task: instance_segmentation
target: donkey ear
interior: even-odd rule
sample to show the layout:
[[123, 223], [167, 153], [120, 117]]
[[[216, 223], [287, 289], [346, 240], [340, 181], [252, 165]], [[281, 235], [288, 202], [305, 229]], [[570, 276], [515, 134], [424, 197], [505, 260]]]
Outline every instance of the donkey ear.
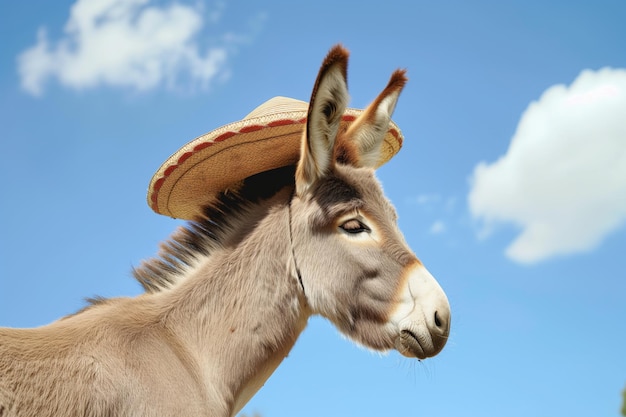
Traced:
[[339, 44], [331, 49], [322, 64], [315, 83], [309, 105], [306, 128], [304, 132], [301, 147], [301, 154], [296, 173], [296, 191], [298, 195], [303, 195], [308, 188], [327, 173], [333, 162], [333, 149], [341, 120], [349, 99], [347, 88], [347, 68], [349, 52]]
[[353, 123], [347, 131], [338, 138], [335, 153], [335, 159], [342, 163], [360, 167], [369, 167], [374, 168], [379, 166], [381, 147], [389, 127], [389, 123], [397, 102], [399, 95], [407, 81], [406, 70], [396, 70], [392, 75], [386, 87], [379, 95]]

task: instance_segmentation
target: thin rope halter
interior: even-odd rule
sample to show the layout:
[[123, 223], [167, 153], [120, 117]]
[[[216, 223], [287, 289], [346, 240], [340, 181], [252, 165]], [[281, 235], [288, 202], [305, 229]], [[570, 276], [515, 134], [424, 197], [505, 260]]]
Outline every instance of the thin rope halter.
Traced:
[[295, 197], [295, 188], [288, 203], [289, 227], [290, 245], [291, 247], [292, 257], [294, 265], [298, 280], [302, 289], [306, 301], [306, 297], [305, 286], [304, 288], [301, 272], [299, 268], [298, 263], [296, 259], [294, 243], [293, 239], [292, 216], [292, 203]]

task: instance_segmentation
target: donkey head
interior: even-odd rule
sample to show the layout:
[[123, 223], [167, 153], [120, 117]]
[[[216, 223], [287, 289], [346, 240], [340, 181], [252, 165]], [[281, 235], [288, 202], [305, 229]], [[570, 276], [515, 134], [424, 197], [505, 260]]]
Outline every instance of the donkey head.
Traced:
[[378, 350], [397, 349], [402, 355], [423, 359], [437, 354], [447, 342], [450, 325], [450, 310], [448, 301], [442, 289], [409, 248], [397, 226], [395, 209], [385, 197], [374, 175], [374, 168], [380, 159], [380, 149], [399, 95], [406, 81], [404, 70], [394, 72], [386, 88], [347, 130], [340, 130], [340, 122], [348, 101], [346, 75], [349, 52], [337, 45], [329, 53], [322, 65], [315, 84], [309, 106], [307, 126], [303, 136], [301, 156], [296, 170], [296, 192], [291, 204], [291, 223], [295, 264], [310, 311], [328, 318], [346, 335], [362, 345]]

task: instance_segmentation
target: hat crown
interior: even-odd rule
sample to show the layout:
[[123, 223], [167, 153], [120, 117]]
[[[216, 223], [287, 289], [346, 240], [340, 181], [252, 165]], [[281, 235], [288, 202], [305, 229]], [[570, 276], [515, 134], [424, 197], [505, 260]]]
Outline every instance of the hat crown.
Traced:
[[266, 101], [257, 107], [245, 116], [244, 120], [266, 117], [271, 115], [296, 112], [306, 112], [308, 109], [308, 103], [300, 100], [281, 96], [277, 96]]

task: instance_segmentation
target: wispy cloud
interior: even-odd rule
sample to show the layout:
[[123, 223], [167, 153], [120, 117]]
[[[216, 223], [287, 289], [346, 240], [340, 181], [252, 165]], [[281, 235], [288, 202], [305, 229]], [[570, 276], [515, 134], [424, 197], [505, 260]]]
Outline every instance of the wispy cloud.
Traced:
[[407, 199], [407, 203], [418, 206], [420, 210], [420, 217], [423, 222], [422, 226], [424, 231], [433, 236], [440, 236], [446, 234], [450, 235], [450, 225], [458, 225], [460, 220], [456, 212], [456, 204], [457, 198], [453, 197], [447, 197], [438, 193], [424, 193]]
[[438, 203], [442, 200], [442, 196], [438, 194], [421, 194], [416, 197], [414, 201], [419, 205], [429, 205], [434, 203]]
[[431, 234], [436, 235], [443, 234], [446, 230], [446, 224], [441, 220], [437, 220], [431, 225], [430, 230], [429, 230]]
[[443, 210], [448, 213], [452, 212], [455, 208], [457, 199], [454, 197], [446, 197], [436, 193], [423, 193], [425, 194], [420, 194], [413, 198], [411, 198], [409, 202], [420, 206], [426, 210], [436, 210], [438, 211]]
[[506, 255], [517, 262], [532, 263], [557, 255], [577, 253], [593, 249], [609, 234], [619, 228], [626, 221], [626, 70], [606, 68], [598, 71], [584, 70], [570, 86], [558, 85], [548, 88], [537, 102], [531, 103], [521, 118], [507, 153], [493, 163], [480, 162], [474, 169], [468, 198], [470, 210], [474, 217], [483, 220], [487, 230], [502, 222], [512, 223], [522, 228], [521, 232], [506, 250]]
[[23, 90], [33, 95], [42, 95], [47, 81], [54, 78], [67, 87], [74, 89], [84, 89], [105, 85], [119, 87], [129, 87], [135, 90], [144, 91], [160, 86], [175, 88], [185, 85], [205, 89], [214, 82], [228, 77], [227, 62], [233, 47], [246, 36], [227, 33], [211, 37], [211, 46], [201, 46], [210, 42], [201, 42], [201, 32], [211, 25], [215, 25], [221, 17], [222, 6], [216, 4], [213, 11], [205, 11], [200, 3], [190, 6], [175, 2], [165, 5], [147, 0], [78, 0], [72, 7], [62, 37], [56, 41], [50, 41], [45, 27], [39, 28], [36, 44], [23, 52], [18, 58], [18, 69]]

